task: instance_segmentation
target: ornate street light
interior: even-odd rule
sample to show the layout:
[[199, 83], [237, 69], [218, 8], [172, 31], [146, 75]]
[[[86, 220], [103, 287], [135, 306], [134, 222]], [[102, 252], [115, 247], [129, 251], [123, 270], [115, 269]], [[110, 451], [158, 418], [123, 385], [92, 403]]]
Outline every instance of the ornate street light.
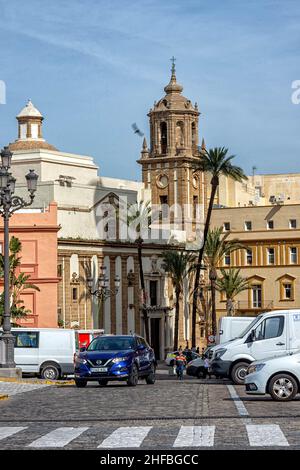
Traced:
[[115, 289], [113, 290], [109, 288], [109, 279], [106, 273], [106, 266], [102, 266], [100, 274], [96, 282], [96, 287], [95, 285], [95, 281], [93, 277], [88, 277], [86, 281], [91, 296], [96, 297], [100, 300], [100, 306], [104, 303], [106, 299], [112, 296], [117, 294], [120, 286], [120, 277], [116, 274], [114, 281]]
[[0, 214], [3, 218], [4, 222], [4, 302], [3, 325], [3, 332], [0, 338], [0, 375], [3, 369], [15, 369], [14, 354], [14, 337], [11, 332], [10, 292], [10, 274], [9, 251], [9, 219], [13, 213], [22, 208], [30, 206], [34, 199], [37, 186], [38, 175], [32, 170], [26, 175], [27, 185], [30, 200], [27, 202], [21, 197], [14, 195], [16, 180], [9, 171], [11, 167], [12, 153], [7, 146], [1, 151], [0, 186]]

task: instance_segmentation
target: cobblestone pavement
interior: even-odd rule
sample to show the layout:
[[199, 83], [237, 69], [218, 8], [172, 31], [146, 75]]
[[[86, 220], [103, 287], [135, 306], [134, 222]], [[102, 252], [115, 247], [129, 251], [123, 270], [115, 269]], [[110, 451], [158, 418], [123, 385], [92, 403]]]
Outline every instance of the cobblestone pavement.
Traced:
[[159, 374], [155, 385], [148, 385], [141, 380], [137, 387], [129, 387], [123, 383], [112, 383], [105, 387], [101, 387], [96, 383], [91, 383], [85, 388], [79, 389], [74, 386], [45, 386], [33, 385], [14, 394], [7, 400], [0, 402], [0, 449], [38, 449], [42, 448], [75, 449], [109, 449], [113, 448], [168, 449], [178, 448], [187, 449], [242, 449], [251, 448], [300, 449], [300, 416], [299, 399], [286, 403], [276, 403], [268, 397], [250, 397], [245, 394], [243, 386], [232, 386], [228, 381], [188, 379], [180, 382], [176, 379]]

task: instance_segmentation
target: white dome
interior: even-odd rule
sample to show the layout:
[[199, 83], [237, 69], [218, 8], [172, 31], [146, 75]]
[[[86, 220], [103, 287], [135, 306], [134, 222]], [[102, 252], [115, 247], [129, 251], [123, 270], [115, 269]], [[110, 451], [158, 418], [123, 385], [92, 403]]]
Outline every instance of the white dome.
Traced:
[[27, 105], [26, 103], [26, 105], [21, 111], [18, 115], [17, 118], [24, 117], [38, 117], [42, 118], [42, 114], [40, 112], [33, 104], [29, 98]]

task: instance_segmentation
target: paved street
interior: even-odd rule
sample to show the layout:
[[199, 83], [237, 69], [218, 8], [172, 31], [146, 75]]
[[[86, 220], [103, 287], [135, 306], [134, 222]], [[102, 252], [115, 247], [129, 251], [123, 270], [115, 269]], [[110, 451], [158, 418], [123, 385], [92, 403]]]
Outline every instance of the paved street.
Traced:
[[[299, 399], [288, 403], [275, 403], [268, 397], [255, 398], [246, 396], [243, 386], [232, 386], [229, 381], [212, 379], [202, 380], [187, 378], [182, 383], [168, 376], [162, 370], [155, 385], [151, 386], [142, 382], [134, 389], [122, 383], [112, 383], [106, 387], [90, 384], [84, 389], [78, 389], [74, 386], [28, 386], [17, 384], [9, 384], [11, 392], [7, 389], [10, 399], [0, 401], [0, 449], [39, 449], [43, 448], [82, 449], [138, 448], [143, 449], [193, 449], [207, 448], [226, 449], [275, 448], [279, 449], [300, 448], [300, 422]], [[17, 388], [19, 393], [14, 393], [13, 387]]]

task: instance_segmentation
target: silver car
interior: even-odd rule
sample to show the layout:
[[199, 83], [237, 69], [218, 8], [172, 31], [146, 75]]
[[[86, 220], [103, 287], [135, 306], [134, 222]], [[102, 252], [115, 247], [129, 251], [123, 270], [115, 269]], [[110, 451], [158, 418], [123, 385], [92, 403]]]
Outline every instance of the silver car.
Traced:
[[247, 370], [247, 374], [245, 379], [246, 391], [247, 394], [258, 395], [270, 394], [273, 399], [279, 401], [288, 401], [294, 399], [297, 393], [300, 393], [300, 350], [296, 353], [270, 359], [256, 361], [250, 364]]

